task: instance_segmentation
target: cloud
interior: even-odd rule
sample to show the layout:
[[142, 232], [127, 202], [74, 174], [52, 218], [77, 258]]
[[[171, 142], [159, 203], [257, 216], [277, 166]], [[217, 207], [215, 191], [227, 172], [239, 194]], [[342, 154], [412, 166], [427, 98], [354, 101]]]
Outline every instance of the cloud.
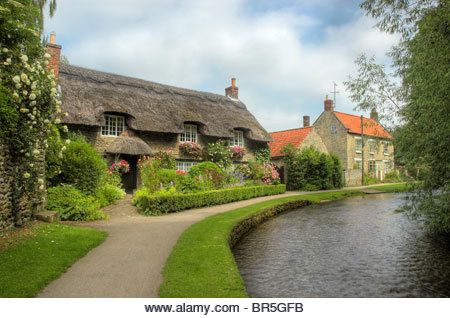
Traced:
[[[48, 22], [47, 29], [56, 31], [63, 46], [63, 52], [73, 64], [189, 88], [206, 90], [222, 94], [231, 76], [237, 76], [240, 89], [240, 97], [268, 131], [299, 126], [300, 116], [307, 113], [315, 117], [321, 112], [323, 96], [331, 90], [333, 80], [341, 84], [354, 70], [353, 61], [358, 53], [363, 51], [380, 56], [396, 41], [395, 37], [384, 34], [372, 28], [374, 22], [360, 14], [344, 23], [336, 25], [322, 19], [320, 14], [302, 14], [300, 10], [292, 10], [292, 3], [284, 0], [283, 5], [263, 10], [251, 10], [252, 0], [230, 0], [222, 2], [205, 0], [180, 1], [170, 0], [149, 1], [141, 0], [127, 0], [126, 5], [120, 0], [97, 1], [77, 0], [68, 0], [60, 2], [55, 18]], [[351, 111], [352, 107], [345, 95], [341, 85], [338, 106], [341, 110]], [[303, 39], [318, 37], [320, 32], [320, 41], [308, 41]], [[342, 1], [336, 1], [334, 5], [342, 5]]]

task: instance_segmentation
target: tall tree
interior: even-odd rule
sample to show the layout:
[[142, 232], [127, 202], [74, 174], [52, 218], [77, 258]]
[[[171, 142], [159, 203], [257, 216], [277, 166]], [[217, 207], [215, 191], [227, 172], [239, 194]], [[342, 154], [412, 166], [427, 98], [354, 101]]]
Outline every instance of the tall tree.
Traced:
[[40, 13], [38, 17], [38, 23], [40, 32], [42, 32], [44, 27], [44, 23], [45, 9], [48, 4], [49, 10], [49, 14], [52, 18], [56, 10], [57, 4], [56, 0], [33, 0], [33, 1], [38, 7], [40, 11]]

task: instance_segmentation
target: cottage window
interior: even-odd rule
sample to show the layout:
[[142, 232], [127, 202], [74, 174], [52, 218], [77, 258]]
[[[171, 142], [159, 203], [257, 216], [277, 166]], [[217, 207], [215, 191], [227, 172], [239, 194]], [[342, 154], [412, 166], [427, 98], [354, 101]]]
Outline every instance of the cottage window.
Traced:
[[183, 142], [197, 142], [198, 138], [197, 127], [196, 125], [188, 124], [184, 124], [184, 132], [180, 134], [180, 141]]
[[375, 160], [369, 160], [368, 165], [369, 163], [368, 168], [369, 172], [375, 172], [375, 164], [376, 166]]
[[354, 164], [354, 169], [362, 169], [362, 159], [360, 158], [354, 158], [355, 163]]
[[187, 161], [178, 161], [177, 160], [176, 165], [177, 170], [181, 170], [188, 171], [195, 165], [197, 164], [197, 162]]
[[389, 160], [385, 160], [383, 161], [384, 165], [384, 170], [385, 174], [386, 174], [392, 171], [392, 162]]
[[125, 125], [125, 121], [123, 116], [111, 115], [105, 115], [105, 125], [101, 127], [101, 132], [102, 136], [119, 136], [124, 130]]
[[244, 132], [239, 130], [234, 130], [234, 136], [232, 140], [231, 141], [230, 145], [233, 146], [237, 146], [244, 147]]
[[336, 125], [331, 125], [331, 134], [336, 134], [337, 133], [337, 129]]
[[376, 150], [376, 145], [375, 140], [371, 139], [370, 138], [368, 142], [369, 144], [369, 153], [371, 154], [375, 154]]
[[355, 149], [356, 153], [362, 153], [362, 138], [360, 137], [355, 137]]
[[383, 149], [384, 155], [389, 155], [389, 142], [384, 142], [383, 145]]

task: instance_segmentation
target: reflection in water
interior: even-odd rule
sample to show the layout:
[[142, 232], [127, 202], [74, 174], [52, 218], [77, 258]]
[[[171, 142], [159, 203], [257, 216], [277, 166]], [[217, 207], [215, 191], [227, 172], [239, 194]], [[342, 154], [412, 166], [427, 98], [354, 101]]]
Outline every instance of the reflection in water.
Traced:
[[402, 194], [379, 194], [363, 197], [358, 197], [302, 208], [279, 216], [261, 225], [240, 241], [234, 250], [236, 260], [250, 296], [255, 297], [450, 297], [450, 245], [444, 241], [438, 242], [427, 235], [417, 223], [408, 219], [404, 214], [394, 212], [403, 203]]

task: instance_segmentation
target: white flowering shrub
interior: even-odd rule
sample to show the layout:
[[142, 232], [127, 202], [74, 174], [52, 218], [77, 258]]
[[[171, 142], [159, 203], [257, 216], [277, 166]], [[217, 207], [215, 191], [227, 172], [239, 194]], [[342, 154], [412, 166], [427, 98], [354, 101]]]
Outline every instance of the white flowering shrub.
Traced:
[[[45, 189], [45, 178], [43, 166], [46, 155], [46, 150], [49, 146], [48, 136], [57, 127], [61, 120], [61, 103], [57, 83], [52, 70], [48, 69], [50, 55], [45, 52], [40, 40], [39, 12], [37, 4], [30, 0], [3, 1], [0, 6], [0, 136], [9, 149], [15, 176], [15, 183], [13, 196], [17, 198], [30, 191], [42, 191], [42, 197]], [[56, 144], [60, 144], [58, 155], [63, 156], [63, 145], [58, 135]]]

